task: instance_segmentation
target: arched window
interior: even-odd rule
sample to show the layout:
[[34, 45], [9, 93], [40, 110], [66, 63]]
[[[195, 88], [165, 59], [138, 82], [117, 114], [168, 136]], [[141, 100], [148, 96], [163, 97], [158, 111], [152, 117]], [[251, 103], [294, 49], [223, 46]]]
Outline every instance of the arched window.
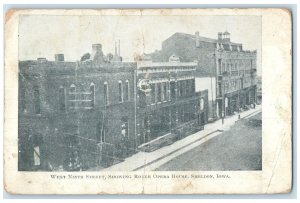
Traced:
[[119, 94], [119, 102], [123, 102], [123, 88], [122, 81], [120, 81], [118, 82]]
[[130, 89], [129, 85], [129, 81], [127, 80], [126, 80], [124, 88], [124, 101], [129, 101], [130, 96], [130, 92], [128, 91], [130, 91], [129, 87]]
[[70, 107], [73, 108], [75, 107], [76, 97], [76, 87], [73, 83], [70, 87], [69, 96]]
[[64, 111], [66, 106], [65, 95], [65, 88], [62, 86], [60, 86], [59, 91], [59, 110]]
[[90, 95], [91, 99], [90, 97], [91, 103], [91, 107], [93, 108], [95, 104], [95, 87], [94, 83], [91, 83], [90, 88]]
[[98, 143], [103, 143], [105, 142], [106, 132], [106, 128], [103, 122], [103, 121], [99, 122], [97, 124], [96, 134], [96, 138]]
[[109, 104], [109, 100], [108, 89], [108, 83], [106, 82], [104, 82], [104, 104], [107, 105]]
[[40, 92], [38, 87], [34, 87], [34, 106], [35, 112], [36, 114], [40, 114], [41, 113], [40, 110], [41, 112], [40, 105]]
[[129, 135], [129, 124], [128, 117], [122, 117], [121, 122], [122, 122], [121, 127], [121, 133], [123, 137], [127, 137], [128, 139]]

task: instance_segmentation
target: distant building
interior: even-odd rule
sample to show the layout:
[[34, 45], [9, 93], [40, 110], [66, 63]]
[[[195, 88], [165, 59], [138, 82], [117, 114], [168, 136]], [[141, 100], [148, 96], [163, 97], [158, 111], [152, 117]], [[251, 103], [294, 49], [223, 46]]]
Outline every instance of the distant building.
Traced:
[[231, 42], [230, 37], [230, 33], [226, 31], [225, 33], [219, 32], [217, 40], [200, 36], [198, 31], [194, 35], [182, 33], [176, 33], [164, 41], [162, 43], [162, 49], [150, 54], [153, 62], [164, 62], [168, 61], [170, 56], [174, 55], [178, 56], [181, 62], [197, 62], [196, 73], [195, 71], [196, 83], [196, 89], [201, 90], [203, 86], [200, 84], [207, 84], [210, 79], [212, 82], [209, 89], [208, 87], [210, 104], [210, 117], [214, 118], [229, 115], [239, 110], [240, 107], [253, 104], [256, 102], [256, 64], [257, 60], [256, 51], [245, 51], [242, 44]]

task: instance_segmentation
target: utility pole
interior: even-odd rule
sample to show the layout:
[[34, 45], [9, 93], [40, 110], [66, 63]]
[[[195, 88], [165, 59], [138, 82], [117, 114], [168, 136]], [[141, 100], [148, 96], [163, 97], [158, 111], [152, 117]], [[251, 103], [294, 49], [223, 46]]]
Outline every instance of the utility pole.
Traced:
[[238, 119], [240, 119], [240, 92], [241, 82], [241, 78], [239, 78], [240, 83], [238, 83]]

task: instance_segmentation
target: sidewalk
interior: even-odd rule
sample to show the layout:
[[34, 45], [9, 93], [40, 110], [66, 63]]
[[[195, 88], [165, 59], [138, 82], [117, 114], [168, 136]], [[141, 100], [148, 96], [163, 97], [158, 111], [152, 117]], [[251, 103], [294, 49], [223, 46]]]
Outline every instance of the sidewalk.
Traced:
[[[205, 125], [205, 129], [196, 133], [190, 135], [168, 146], [166, 146], [152, 152], [139, 152], [130, 157], [126, 158], [125, 161], [107, 168], [106, 168], [101, 171], [135, 171], [142, 170], [147, 171], [154, 170], [158, 167], [183, 153], [184, 153], [196, 147], [218, 135], [227, 130], [232, 126], [233, 126], [238, 119], [238, 115], [233, 115], [224, 119], [224, 123], [222, 126], [222, 118], [216, 121]], [[240, 113], [240, 118], [242, 119], [261, 112], [261, 105], [257, 105], [255, 109], [250, 109], [246, 111]]]

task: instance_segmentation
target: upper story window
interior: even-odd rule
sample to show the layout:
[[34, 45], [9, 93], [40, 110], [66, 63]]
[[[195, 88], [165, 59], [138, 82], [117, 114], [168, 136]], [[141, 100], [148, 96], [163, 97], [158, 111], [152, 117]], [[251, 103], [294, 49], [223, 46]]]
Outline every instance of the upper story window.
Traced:
[[90, 88], [90, 93], [91, 107], [94, 107], [95, 103], [95, 87], [94, 83], [91, 83]]
[[156, 101], [156, 90], [155, 85], [153, 82], [151, 85], [150, 83], [151, 91], [151, 102], [153, 105]]
[[218, 73], [219, 75], [222, 74], [222, 64], [221, 59], [218, 59]]
[[76, 97], [76, 87], [73, 83], [70, 87], [69, 96], [70, 107], [73, 108], [75, 107]]
[[119, 102], [123, 102], [123, 88], [122, 81], [120, 81], [118, 82], [119, 96]]
[[191, 80], [189, 79], [187, 80], [186, 81], [186, 94], [189, 95], [190, 95], [192, 90], [191, 87]]
[[128, 91], [130, 91], [129, 87], [130, 89], [129, 85], [129, 81], [127, 80], [126, 80], [124, 88], [124, 101], [129, 101], [130, 96], [130, 92]]
[[59, 110], [64, 111], [66, 106], [66, 101], [65, 92], [65, 88], [62, 86], [60, 86], [59, 91]]
[[182, 80], [178, 82], [179, 86], [179, 96], [185, 96], [186, 92], [186, 81], [184, 80]]
[[164, 82], [162, 84], [162, 101], [168, 100], [167, 99], [167, 84], [168, 83]]
[[181, 83], [182, 85], [181, 81], [178, 81], [177, 84], [177, 89], [179, 98], [182, 94], [182, 90], [181, 85], [182, 87]]
[[176, 98], [176, 85], [175, 81], [171, 81], [170, 84], [170, 92], [171, 100], [175, 100]]
[[162, 101], [161, 96], [162, 96], [162, 92], [161, 83], [157, 83], [157, 101], [160, 102]]
[[104, 82], [104, 104], [107, 105], [109, 104], [109, 100], [108, 89], [108, 83], [106, 82]]
[[41, 113], [40, 102], [40, 89], [39, 91], [38, 87], [34, 87], [34, 109], [36, 114], [40, 114]]

